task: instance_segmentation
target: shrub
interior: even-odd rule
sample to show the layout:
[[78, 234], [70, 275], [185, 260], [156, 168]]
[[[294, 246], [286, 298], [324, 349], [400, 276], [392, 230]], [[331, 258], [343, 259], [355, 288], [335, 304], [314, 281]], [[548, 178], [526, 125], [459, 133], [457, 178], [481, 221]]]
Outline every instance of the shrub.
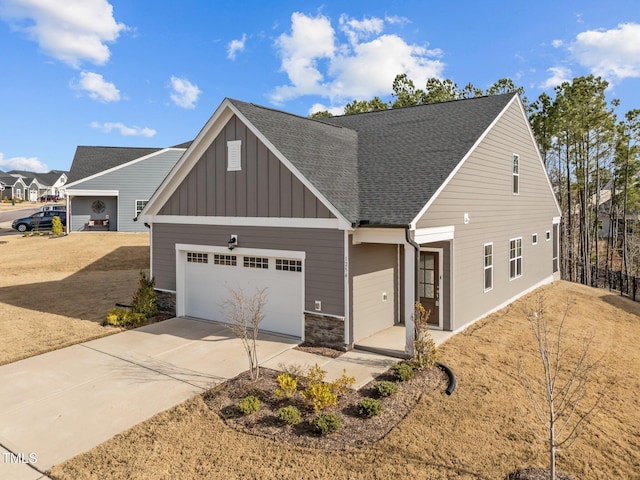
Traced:
[[278, 410], [277, 415], [280, 420], [287, 424], [292, 425], [298, 423], [301, 419], [301, 414], [299, 410], [294, 406], [286, 406], [288, 407], [283, 407]]
[[310, 422], [310, 425], [313, 431], [321, 435], [326, 435], [337, 432], [341, 427], [341, 422], [340, 418], [336, 415], [332, 413], [320, 413], [313, 418]]
[[330, 384], [322, 382], [317, 382], [309, 385], [302, 394], [305, 400], [309, 404], [313, 404], [314, 411], [318, 411], [330, 406], [338, 405], [338, 396], [333, 392]]
[[414, 353], [412, 359], [415, 365], [419, 367], [431, 368], [435, 365], [438, 354], [437, 348], [429, 330], [428, 321], [430, 314], [420, 302], [416, 302], [414, 310]]
[[63, 228], [61, 220], [59, 216], [54, 216], [52, 220], [52, 224], [51, 233], [54, 235], [62, 235], [63, 231]]
[[361, 416], [369, 417], [369, 418], [377, 415], [382, 411], [382, 407], [379, 401], [375, 399], [366, 397], [359, 401], [357, 405], [358, 411]]
[[137, 290], [134, 295], [132, 301], [132, 308], [133, 312], [142, 314], [147, 318], [151, 317], [157, 314], [158, 309], [157, 304], [157, 294], [154, 288], [155, 286], [155, 279], [151, 278], [148, 278], [144, 272], [140, 272], [140, 276]]
[[341, 377], [334, 381], [331, 385], [332, 391], [337, 395], [344, 395], [347, 391], [348, 388], [352, 386], [355, 382], [355, 377], [349, 377], [346, 373], [346, 369], [343, 369], [343, 373]]
[[282, 373], [278, 375], [277, 380], [279, 387], [276, 389], [275, 394], [278, 399], [285, 397], [290, 398], [297, 393], [297, 386], [298, 380], [288, 373]]
[[393, 365], [391, 369], [395, 378], [399, 381], [408, 381], [414, 378], [414, 366], [407, 362], [401, 362]]
[[389, 397], [396, 394], [398, 390], [398, 386], [394, 383], [389, 381], [381, 381], [375, 383], [373, 387], [376, 391], [379, 397]]
[[124, 327], [138, 324], [144, 321], [147, 318], [142, 314], [133, 312], [125, 308], [117, 307], [110, 310], [105, 319], [104, 325], [119, 326]]
[[9, 200], [7, 195], [6, 194], [3, 198], [3, 202], [5, 203], [9, 203]]
[[238, 410], [244, 415], [248, 415], [257, 411], [260, 407], [260, 401], [254, 394], [249, 396], [245, 397], [239, 401], [238, 406]]

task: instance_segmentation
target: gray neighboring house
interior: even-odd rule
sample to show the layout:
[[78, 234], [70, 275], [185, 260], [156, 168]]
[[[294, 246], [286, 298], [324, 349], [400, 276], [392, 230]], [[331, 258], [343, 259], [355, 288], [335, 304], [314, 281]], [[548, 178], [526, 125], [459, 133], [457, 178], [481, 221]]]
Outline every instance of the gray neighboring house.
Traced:
[[138, 215], [151, 196], [184, 152], [188, 143], [169, 148], [142, 148], [78, 146], [73, 161], [69, 174], [70, 183], [65, 186], [68, 213], [67, 228], [69, 232], [100, 230], [132, 232], [149, 231], [143, 222], [135, 221]]
[[24, 200], [27, 190], [27, 185], [21, 177], [12, 175], [4, 172], [0, 172], [0, 199], [14, 200]]
[[52, 170], [47, 173], [37, 173], [21, 170], [12, 170], [7, 173], [13, 176], [22, 178], [27, 188], [26, 193], [24, 198], [33, 202], [40, 200], [40, 197], [47, 195], [62, 197], [64, 196], [64, 186], [68, 179], [67, 172], [59, 170]]
[[398, 324], [405, 326], [406, 353], [412, 350], [414, 303], [421, 302], [430, 312], [430, 328], [457, 332], [558, 276], [558, 248], [560, 212], [522, 104], [515, 93], [321, 119], [311, 119], [231, 99], [225, 99], [147, 204], [140, 217], [151, 226], [151, 270], [159, 290], [176, 292], [177, 315], [225, 321], [220, 305], [228, 296], [228, 288], [268, 288], [268, 304], [261, 328], [314, 343], [348, 348], [371, 335]]

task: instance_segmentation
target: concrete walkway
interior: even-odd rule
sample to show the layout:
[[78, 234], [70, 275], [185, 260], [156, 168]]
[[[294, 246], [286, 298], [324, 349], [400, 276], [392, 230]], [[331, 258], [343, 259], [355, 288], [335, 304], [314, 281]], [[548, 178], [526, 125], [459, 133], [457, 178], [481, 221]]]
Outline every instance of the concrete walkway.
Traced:
[[[214, 385], [234, 377], [247, 369], [247, 359], [240, 341], [232, 336], [224, 325], [192, 319], [175, 318], [166, 321], [29, 358], [0, 367], [0, 478], [32, 480], [44, 478], [43, 473], [53, 466], [90, 449], [160, 412], [176, 405]], [[289, 338], [272, 335], [261, 335], [258, 341], [258, 357], [264, 367], [278, 369], [285, 365], [309, 367], [316, 363], [328, 372], [327, 380], [339, 377], [345, 368], [348, 375], [355, 376], [358, 389], [398, 360], [367, 352], [352, 351], [334, 359], [293, 350], [297, 343]]]

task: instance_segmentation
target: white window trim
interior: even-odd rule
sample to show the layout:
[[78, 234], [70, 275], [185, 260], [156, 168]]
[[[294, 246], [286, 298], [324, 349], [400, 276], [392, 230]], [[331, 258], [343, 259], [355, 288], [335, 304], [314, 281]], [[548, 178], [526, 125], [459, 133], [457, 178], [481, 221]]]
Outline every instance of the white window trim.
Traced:
[[[512, 158], [512, 191], [513, 195], [519, 195], [520, 186], [519, 175], [520, 158], [519, 154], [513, 153]], [[517, 172], [514, 171], [514, 167], [517, 161], [518, 168], [517, 166]], [[517, 177], [517, 192], [515, 188], [514, 189], [516, 179]]]
[[538, 241], [538, 235], [537, 233], [533, 233], [532, 236], [532, 245], [537, 245]]
[[[516, 237], [509, 240], [509, 280], [512, 281], [523, 276], [523, 264], [522, 260], [523, 258], [522, 237]], [[516, 242], [519, 240], [520, 242], [520, 256], [517, 256], [517, 243], [516, 246], [516, 255], [512, 260], [511, 255], [511, 242]], [[511, 277], [511, 262], [515, 260], [516, 266], [518, 258], [520, 259], [520, 275], [517, 274], [517, 267], [516, 269], [515, 276]]]
[[[148, 202], [148, 200], [140, 199], [136, 199], [134, 204], [135, 212], [136, 212], [135, 217], [138, 217]], [[138, 210], [138, 202], [145, 202], [145, 205], [143, 205], [142, 209]]]
[[[494, 282], [493, 280], [494, 274], [494, 253], [493, 242], [483, 244], [483, 284], [484, 292], [488, 292], [492, 290]], [[489, 266], [486, 265], [486, 247], [491, 245], [491, 265]], [[491, 271], [491, 285], [488, 289], [486, 286], [485, 279], [486, 272], [489, 268]]]

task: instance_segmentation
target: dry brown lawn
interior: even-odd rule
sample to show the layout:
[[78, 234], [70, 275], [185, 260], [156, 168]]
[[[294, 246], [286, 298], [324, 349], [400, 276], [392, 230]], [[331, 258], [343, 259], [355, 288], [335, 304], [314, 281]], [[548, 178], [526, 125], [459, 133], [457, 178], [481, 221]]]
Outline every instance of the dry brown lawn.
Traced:
[[107, 233], [73, 234], [65, 237], [23, 237], [19, 235], [0, 235], [0, 257], [2, 264], [0, 279], [0, 365], [119, 331], [117, 328], [100, 326], [107, 312], [117, 302], [129, 303], [136, 287], [139, 271], [149, 269], [149, 234], [128, 234], [111, 232]]
[[[450, 398], [442, 392], [424, 394], [410, 413], [380, 441], [362, 448], [309, 448], [286, 445], [279, 441], [240, 432], [229, 427], [199, 396], [156, 416], [94, 449], [52, 469], [50, 475], [56, 479], [311, 479], [335, 478], [356, 479], [500, 479], [521, 468], [544, 466], [547, 458], [543, 444], [531, 434], [529, 407], [517, 379], [517, 365], [520, 360], [527, 369], [537, 366], [532, 334], [523, 314], [534, 297], [530, 295], [453, 338], [441, 348], [441, 361], [449, 365], [457, 375], [458, 387]], [[546, 295], [548, 316], [558, 316], [568, 296], [575, 301], [567, 325], [572, 336], [596, 335], [591, 351], [594, 357], [603, 356], [603, 367], [593, 382], [593, 390], [609, 384], [603, 410], [572, 447], [558, 455], [558, 469], [581, 479], [640, 479], [640, 347], [640, 305], [609, 292], [562, 282], [541, 289]], [[576, 345], [578, 340], [569, 338], [566, 345]]]

